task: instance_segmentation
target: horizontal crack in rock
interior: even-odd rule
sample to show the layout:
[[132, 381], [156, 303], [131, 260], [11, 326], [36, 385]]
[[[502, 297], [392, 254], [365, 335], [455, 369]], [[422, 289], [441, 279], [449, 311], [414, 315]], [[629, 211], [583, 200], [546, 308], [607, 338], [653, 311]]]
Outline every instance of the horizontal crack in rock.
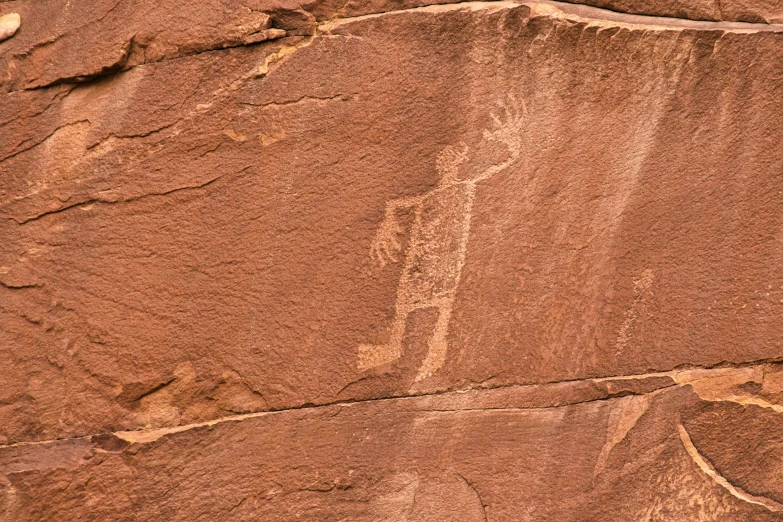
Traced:
[[529, 1], [491, 0], [487, 1], [470, 1], [442, 4], [430, 4], [406, 9], [392, 10], [366, 14], [352, 17], [336, 18], [318, 25], [320, 30], [327, 29], [348, 23], [390, 15], [418, 12], [438, 13], [464, 9], [479, 10], [493, 8], [510, 8], [525, 6], [531, 8], [533, 16], [551, 16], [563, 18], [577, 19], [584, 23], [604, 23], [615, 26], [636, 26], [647, 29], [654, 28], [669, 30], [688, 29], [715, 30], [731, 32], [783, 32], [783, 24], [776, 24], [699, 20], [628, 13], [574, 3], [547, 0]]
[[292, 411], [315, 410], [338, 406], [350, 407], [381, 402], [414, 402], [429, 398], [456, 398], [470, 394], [482, 395], [503, 390], [520, 392], [566, 384], [619, 382], [631, 380], [640, 380], [661, 377], [670, 377], [675, 383], [659, 385], [651, 390], [640, 392], [628, 391], [600, 396], [578, 398], [561, 404], [549, 405], [545, 404], [520, 407], [507, 406], [489, 407], [474, 407], [468, 404], [450, 408], [431, 408], [424, 405], [403, 411], [412, 412], [433, 413], [499, 411], [532, 411], [559, 408], [614, 399], [629, 395], [650, 395], [671, 387], [691, 386], [700, 398], [708, 402], [727, 402], [764, 407], [783, 413], [783, 406], [771, 404], [756, 398], [731, 395], [720, 396], [715, 393], [722, 387], [709, 386], [711, 382], [722, 380], [731, 384], [751, 378], [757, 373], [764, 373], [770, 366], [781, 364], [779, 359], [764, 360], [719, 367], [702, 367], [643, 374], [571, 380], [534, 384], [515, 384], [502, 386], [441, 391], [413, 395], [338, 401], [313, 405], [309, 404], [301, 406], [268, 411], [261, 411], [222, 417], [202, 422], [170, 427], [154, 427], [88, 435], [43, 441], [19, 442], [0, 446], [0, 449], [15, 447], [61, 443], [83, 440], [96, 436], [112, 435], [130, 443], [149, 443], [167, 435], [228, 422], [235, 422], [265, 416], [285, 414]]
[[229, 175], [240, 174], [250, 168], [249, 166], [238, 172], [225, 173], [199, 184], [173, 188], [165, 191], [147, 193], [125, 198], [115, 199], [103, 198], [91, 198], [75, 202], [53, 210], [42, 212], [31, 217], [19, 220], [12, 217], [9, 218], [21, 225], [35, 221], [49, 215], [56, 214], [74, 208], [81, 207], [96, 203], [107, 204], [114, 204], [129, 203], [149, 197], [170, 195], [182, 191], [200, 189], [208, 186]]

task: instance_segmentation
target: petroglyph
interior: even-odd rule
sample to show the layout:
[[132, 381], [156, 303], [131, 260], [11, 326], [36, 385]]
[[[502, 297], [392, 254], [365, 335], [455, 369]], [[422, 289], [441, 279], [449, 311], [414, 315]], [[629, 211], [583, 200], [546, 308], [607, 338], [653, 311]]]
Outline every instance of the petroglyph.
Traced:
[[705, 474], [717, 484], [725, 489], [733, 496], [745, 502], [762, 506], [773, 512], [779, 512], [783, 511], [783, 505], [771, 499], [765, 497], [753, 495], [732, 484], [724, 477], [717, 472], [710, 462], [702, 456], [694, 445], [687, 431], [682, 424], [678, 424], [678, 430], [681, 441], [688, 454], [694, 462], [701, 470]]
[[395, 305], [395, 314], [388, 343], [360, 345], [358, 351], [358, 367], [362, 371], [395, 361], [402, 355], [402, 343], [409, 314], [415, 310], [433, 308], [437, 310], [438, 316], [428, 344], [427, 354], [416, 375], [415, 382], [433, 375], [443, 366], [448, 348], [447, 340], [453, 305], [465, 261], [477, 184], [505, 170], [517, 160], [521, 152], [520, 128], [525, 108], [510, 97], [509, 102], [500, 105], [502, 116], [492, 112], [493, 128], [483, 131], [484, 142], [494, 142], [507, 149], [507, 156], [502, 162], [493, 164], [482, 172], [461, 174], [461, 165], [468, 161], [470, 149], [464, 142], [444, 148], [437, 157], [436, 164], [439, 180], [435, 188], [425, 194], [393, 200], [387, 203], [384, 217], [370, 249], [371, 256], [382, 266], [396, 262], [402, 246], [399, 238], [403, 231], [398, 218], [399, 211], [408, 210], [414, 213]]
[[650, 269], [646, 269], [642, 273], [639, 279], [634, 281], [634, 290], [635, 298], [633, 303], [630, 308], [626, 311], [625, 319], [620, 329], [617, 340], [615, 344], [616, 354], [619, 355], [626, 349], [632, 337], [633, 328], [645, 303], [646, 298], [652, 294], [652, 284], [654, 280], [654, 274]]

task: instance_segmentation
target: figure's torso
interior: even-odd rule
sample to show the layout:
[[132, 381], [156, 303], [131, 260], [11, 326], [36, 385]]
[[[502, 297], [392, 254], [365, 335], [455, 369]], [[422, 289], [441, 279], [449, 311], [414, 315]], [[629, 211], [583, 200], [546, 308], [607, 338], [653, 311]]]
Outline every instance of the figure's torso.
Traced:
[[458, 183], [436, 189], [426, 196], [416, 210], [417, 215], [411, 230], [411, 237], [408, 245], [405, 268], [400, 283], [400, 296], [406, 304], [414, 306], [425, 306], [443, 298], [453, 296], [457, 286], [469, 232], [474, 190], [473, 183]]

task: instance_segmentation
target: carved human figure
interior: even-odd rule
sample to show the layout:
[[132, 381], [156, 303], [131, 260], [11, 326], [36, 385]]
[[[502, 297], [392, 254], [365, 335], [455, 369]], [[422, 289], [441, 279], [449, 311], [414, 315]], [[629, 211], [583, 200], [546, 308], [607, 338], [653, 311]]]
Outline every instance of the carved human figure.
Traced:
[[446, 147], [437, 156], [436, 164], [439, 180], [436, 186], [425, 194], [392, 200], [386, 204], [385, 215], [369, 252], [381, 266], [398, 261], [397, 255], [402, 249], [399, 213], [404, 210], [412, 211], [413, 217], [403, 268], [397, 291], [395, 314], [388, 343], [374, 345], [359, 345], [358, 366], [362, 371], [395, 361], [401, 356], [407, 318], [414, 310], [432, 308], [437, 310], [437, 319], [428, 344], [427, 354], [415, 378], [419, 381], [437, 372], [444, 363], [447, 351], [447, 338], [452, 309], [465, 259], [477, 184], [505, 170], [515, 162], [521, 153], [520, 125], [523, 117], [513, 99], [501, 107], [503, 117], [492, 112], [494, 127], [483, 132], [484, 141], [499, 143], [507, 152], [504, 160], [481, 171], [461, 174], [460, 166], [468, 160], [469, 147], [463, 143]]

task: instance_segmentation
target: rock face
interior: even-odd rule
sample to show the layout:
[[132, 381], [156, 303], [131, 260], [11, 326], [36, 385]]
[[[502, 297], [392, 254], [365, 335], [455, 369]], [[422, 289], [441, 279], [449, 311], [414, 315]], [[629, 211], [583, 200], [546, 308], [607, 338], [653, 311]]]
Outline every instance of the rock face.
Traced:
[[783, 520], [783, 58], [783, 4], [761, 0], [665, 2], [594, 1], [595, 7], [552, 2], [310, 1], [197, 2], [21, 0], [0, 3], [0, 14], [19, 13], [24, 23], [0, 48], [0, 368], [0, 520], [25, 520], [752, 521]]
[[9, 13], [4, 15], [0, 16], [0, 41], [6, 40], [14, 35], [19, 28], [21, 23], [20, 17], [18, 13]]
[[577, 0], [573, 3], [588, 5], [625, 13], [709, 21], [726, 21], [775, 24], [783, 22], [783, 3], [779, 0], [686, 0], [656, 1], [634, 0]]

